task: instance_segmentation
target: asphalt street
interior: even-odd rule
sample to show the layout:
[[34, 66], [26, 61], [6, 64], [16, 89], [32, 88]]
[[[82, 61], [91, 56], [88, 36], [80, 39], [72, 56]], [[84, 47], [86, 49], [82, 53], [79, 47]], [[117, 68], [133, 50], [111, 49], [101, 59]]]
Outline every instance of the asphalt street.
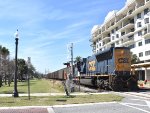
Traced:
[[140, 104], [135, 104], [137, 103], [133, 101], [133, 103], [129, 102], [131, 103], [126, 102], [126, 103], [123, 102], [119, 103], [115, 103], [99, 104], [88, 105], [82, 106], [78, 106], [62, 107], [54, 107], [53, 109], [55, 113], [150, 113], [150, 109], [146, 102], [137, 102]]
[[[150, 92], [144, 92], [146, 93], [141, 92], [144, 95], [140, 96], [136, 96], [135, 94], [140, 94], [139, 93], [139, 92], [134, 92], [136, 93], [133, 95], [130, 95], [130, 92], [129, 93], [125, 94], [127, 93], [121, 93], [119, 94], [125, 96], [125, 98], [120, 102], [101, 103], [93, 104], [95, 103], [91, 104], [79, 105], [61, 106], [57, 106], [55, 107], [54, 105], [53, 109], [55, 113], [150, 113], [150, 98], [145, 98], [145, 95], [150, 94]], [[132, 94], [132, 91], [131, 93]]]

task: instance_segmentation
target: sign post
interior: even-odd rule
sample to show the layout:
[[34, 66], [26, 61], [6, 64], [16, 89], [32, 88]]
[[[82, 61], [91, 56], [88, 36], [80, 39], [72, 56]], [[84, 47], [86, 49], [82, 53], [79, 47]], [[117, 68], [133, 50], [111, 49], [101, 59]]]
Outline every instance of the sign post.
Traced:
[[28, 57], [28, 62], [27, 60], [28, 68], [27, 78], [28, 82], [28, 98], [30, 101], [30, 81], [29, 70], [31, 66], [31, 59], [32, 58]]

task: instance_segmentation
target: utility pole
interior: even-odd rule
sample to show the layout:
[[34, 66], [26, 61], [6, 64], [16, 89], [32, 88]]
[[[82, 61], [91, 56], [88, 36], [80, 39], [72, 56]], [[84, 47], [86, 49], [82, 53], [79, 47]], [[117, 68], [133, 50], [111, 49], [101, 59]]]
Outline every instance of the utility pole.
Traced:
[[74, 75], [73, 62], [73, 44], [72, 42], [70, 47], [71, 55], [71, 70], [72, 76], [71, 76], [73, 79]]
[[70, 80], [70, 91], [71, 93], [74, 89], [73, 82], [74, 73], [73, 60], [73, 44], [72, 42], [70, 46], [71, 60], [71, 67], [70, 71], [71, 69], [70, 77], [71, 75]]

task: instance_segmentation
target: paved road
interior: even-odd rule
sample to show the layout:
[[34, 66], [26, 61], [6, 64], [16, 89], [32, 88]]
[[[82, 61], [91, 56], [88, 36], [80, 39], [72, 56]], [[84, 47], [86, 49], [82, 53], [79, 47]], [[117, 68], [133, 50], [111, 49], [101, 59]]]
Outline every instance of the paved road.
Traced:
[[134, 103], [136, 102], [132, 103], [127, 103], [121, 102], [123, 103], [115, 103], [99, 104], [88, 105], [82, 106], [78, 106], [62, 107], [54, 107], [54, 112], [57, 113], [150, 113], [150, 109], [148, 105], [146, 103], [140, 104], [142, 103], [138, 104]]
[[123, 95], [126, 97], [121, 101], [123, 102], [118, 102], [100, 103], [95, 103], [80, 105], [61, 105], [42, 107], [24, 108], [13, 108], [15, 109], [10, 108], [4, 109], [5, 108], [0, 108], [0, 113], [150, 113], [150, 93], [149, 91], [147, 92], [128, 92], [120, 93], [118, 92], [117, 94]]
[[76, 106], [59, 106], [61, 107], [56, 106], [56, 108], [54, 105], [53, 109], [55, 113], [85, 113], [85, 112], [88, 113], [150, 113], [150, 91], [143, 91], [139, 92], [126, 92], [116, 93], [125, 96], [125, 98], [121, 101], [123, 102], [106, 103], [102, 103], [86, 105]]

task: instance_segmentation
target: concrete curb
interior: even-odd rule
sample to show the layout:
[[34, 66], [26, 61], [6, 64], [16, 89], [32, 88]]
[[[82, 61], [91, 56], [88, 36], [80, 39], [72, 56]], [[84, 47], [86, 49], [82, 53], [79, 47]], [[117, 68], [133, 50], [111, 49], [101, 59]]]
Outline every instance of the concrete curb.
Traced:
[[24, 106], [10, 107], [0, 107], [0, 111], [2, 109], [26, 109], [39, 108], [47, 108], [45, 109], [52, 108], [59, 108], [63, 107], [61, 108], [67, 107], [71, 107], [80, 106], [93, 105], [105, 104], [109, 104], [118, 103], [115, 101], [111, 102], [104, 102], [94, 103], [90, 103], [78, 104], [74, 104], [60, 105], [46, 106]]
[[143, 93], [145, 94], [134, 92], [114, 92], [114, 94], [124, 95], [128, 95], [136, 97], [145, 98], [150, 99], [150, 95]]

